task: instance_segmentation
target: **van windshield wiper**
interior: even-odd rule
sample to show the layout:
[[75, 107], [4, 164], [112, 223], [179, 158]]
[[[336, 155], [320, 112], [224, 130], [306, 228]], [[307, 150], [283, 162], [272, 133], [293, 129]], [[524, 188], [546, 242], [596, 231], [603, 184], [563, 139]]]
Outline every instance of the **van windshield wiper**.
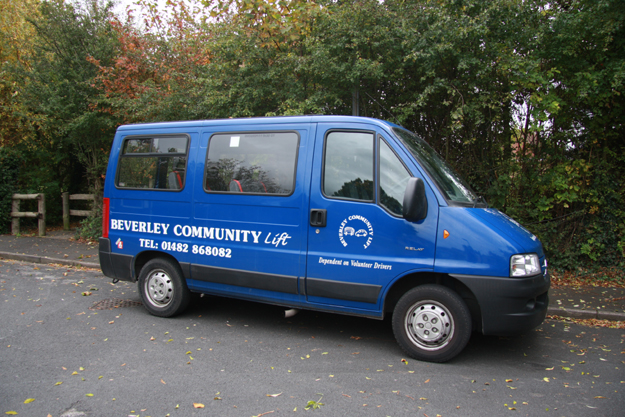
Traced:
[[487, 203], [483, 197], [484, 196], [480, 195], [475, 199], [474, 203], [473, 208], [476, 208], [477, 204], [481, 202], [482, 203], [488, 208], [488, 204]]

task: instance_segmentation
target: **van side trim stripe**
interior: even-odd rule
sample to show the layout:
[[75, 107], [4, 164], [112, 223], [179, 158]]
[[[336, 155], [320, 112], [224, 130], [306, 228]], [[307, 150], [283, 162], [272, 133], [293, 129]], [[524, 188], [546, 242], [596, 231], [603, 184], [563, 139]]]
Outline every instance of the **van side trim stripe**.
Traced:
[[230, 285], [293, 294], [298, 294], [298, 277], [292, 276], [279, 275], [256, 272], [208, 266], [196, 264], [191, 264], [191, 278], [200, 281]]
[[314, 278], [306, 278], [306, 292], [308, 296], [312, 296], [346, 300], [369, 303], [373, 304], [377, 303], [381, 286], [368, 284], [360, 284]]

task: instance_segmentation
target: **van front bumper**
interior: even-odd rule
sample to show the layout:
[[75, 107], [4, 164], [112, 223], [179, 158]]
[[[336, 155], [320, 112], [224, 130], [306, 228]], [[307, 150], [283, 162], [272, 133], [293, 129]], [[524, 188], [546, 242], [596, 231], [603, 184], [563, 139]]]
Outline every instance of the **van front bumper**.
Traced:
[[472, 291], [480, 307], [482, 323], [482, 333], [486, 335], [506, 335], [522, 333], [539, 326], [545, 319], [549, 302], [548, 293], [550, 285], [550, 278], [548, 273], [525, 278], [492, 277], [454, 274], [451, 276], [463, 283]]

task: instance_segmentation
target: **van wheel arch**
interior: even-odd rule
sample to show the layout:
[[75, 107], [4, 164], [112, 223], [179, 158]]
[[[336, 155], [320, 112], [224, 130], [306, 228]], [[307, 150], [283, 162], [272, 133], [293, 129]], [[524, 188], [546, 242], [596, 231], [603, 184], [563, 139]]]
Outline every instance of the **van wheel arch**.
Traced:
[[142, 269], [149, 261], [153, 259], [158, 258], [166, 259], [178, 265], [178, 267], [181, 267], [177, 259], [168, 253], [156, 251], [145, 251], [140, 253], [134, 258], [133, 265], [133, 282], [136, 282]]
[[384, 300], [384, 314], [392, 313], [401, 297], [410, 290], [418, 286], [429, 284], [435, 284], [443, 286], [457, 293], [463, 300], [467, 306], [470, 312], [472, 321], [472, 329], [481, 333], [482, 327], [482, 317], [480, 308], [477, 299], [473, 293], [468, 287], [458, 280], [446, 274], [427, 272], [416, 272], [405, 276], [397, 280], [388, 291]]

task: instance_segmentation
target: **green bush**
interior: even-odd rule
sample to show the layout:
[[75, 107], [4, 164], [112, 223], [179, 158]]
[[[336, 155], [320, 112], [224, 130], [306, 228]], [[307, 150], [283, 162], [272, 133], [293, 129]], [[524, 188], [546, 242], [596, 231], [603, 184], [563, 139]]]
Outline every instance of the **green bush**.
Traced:
[[18, 152], [10, 148], [0, 147], [0, 233], [5, 233], [9, 232], [11, 219], [10, 214], [12, 206], [12, 195], [18, 191], [18, 182], [20, 167], [23, 161], [22, 155]]
[[102, 213], [101, 206], [97, 205], [94, 208], [96, 214], [88, 217], [84, 219], [80, 222], [80, 226], [77, 228], [75, 236], [76, 239], [82, 239], [90, 241], [97, 241], [102, 235]]

